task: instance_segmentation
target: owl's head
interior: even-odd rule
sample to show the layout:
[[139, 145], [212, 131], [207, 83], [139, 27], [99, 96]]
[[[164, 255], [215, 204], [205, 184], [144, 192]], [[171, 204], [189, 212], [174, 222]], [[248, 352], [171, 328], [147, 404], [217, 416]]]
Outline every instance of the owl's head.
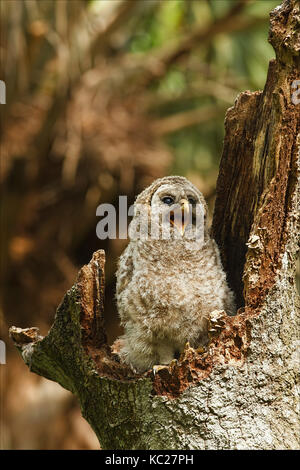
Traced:
[[207, 205], [201, 192], [189, 181], [186, 178], [178, 176], [170, 176], [155, 181], [137, 197], [135, 205], [136, 206], [135, 217], [140, 221], [141, 227], [141, 232], [155, 239], [188, 239], [193, 240], [198, 239], [204, 239], [207, 231], [206, 224]]

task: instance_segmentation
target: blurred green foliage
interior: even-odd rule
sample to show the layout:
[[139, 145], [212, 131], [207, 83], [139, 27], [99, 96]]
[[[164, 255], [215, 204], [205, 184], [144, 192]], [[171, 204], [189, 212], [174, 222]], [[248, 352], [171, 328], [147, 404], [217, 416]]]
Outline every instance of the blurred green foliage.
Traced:
[[[158, 117], [193, 109], [206, 104], [219, 105], [224, 108], [231, 106], [231, 96], [247, 89], [252, 91], [262, 89], [265, 82], [269, 60], [274, 57], [274, 52], [267, 40], [268, 32], [268, 16], [270, 11], [279, 4], [277, 0], [265, 0], [263, 1], [250, 1], [246, 8], [246, 15], [250, 18], [266, 18], [265, 23], [259, 22], [247, 31], [230, 32], [218, 35], [205, 47], [196, 47], [187, 61], [171, 67], [165, 75], [156, 85], [153, 91], [157, 94], [157, 102], [152, 112]], [[125, 46], [129, 53], [142, 55], [154, 51], [200, 24], [204, 27], [229, 12], [237, 0], [169, 0], [157, 2], [149, 1], [143, 2], [143, 13], [132, 19], [128, 26], [132, 32]], [[218, 118], [197, 124], [187, 129], [179, 130], [166, 137], [175, 157], [172, 172], [183, 174], [199, 173], [213, 184], [216, 177], [217, 168], [222, 148], [222, 141], [224, 133], [224, 115], [220, 114]], [[225, 85], [223, 93], [211, 93], [214, 86]], [[206, 80], [210, 82], [209, 92], [206, 88]], [[227, 95], [225, 86], [229, 87]]]
[[[200, 29], [209, 31], [216, 21], [221, 20], [242, 4], [240, 17], [235, 17], [225, 30], [205, 42], [195, 41], [188, 54], [182, 59], [168, 65], [162, 76], [142, 92], [152, 93], [152, 105], [149, 109], [149, 116], [157, 119], [208, 106], [214, 106], [221, 111], [212, 119], [203, 120], [166, 134], [165, 138], [174, 156], [174, 163], [169, 172], [188, 175], [195, 172], [206, 178], [210, 186], [214, 186], [224, 132], [224, 116], [226, 108], [232, 105], [235, 97], [240, 91], [261, 89], [264, 85], [269, 61], [275, 55], [267, 40], [269, 23], [268, 16], [271, 10], [279, 4], [278, 0], [139, 0], [129, 15], [111, 35], [109, 60], [127, 55], [132, 58], [148, 58], [181, 41], [193, 30]], [[40, 2], [30, 0], [24, 3], [24, 40], [28, 38], [28, 24], [37, 20], [40, 15], [50, 34], [46, 35], [46, 40], [41, 44], [38, 58], [36, 60], [39, 66], [34, 73], [32, 87], [37, 83], [43, 83], [44, 89], [51, 88], [58, 81], [56, 73], [52, 71], [42, 78], [47, 62], [56, 56], [57, 52], [63, 57], [63, 47], [69, 46], [75, 63], [80, 44], [87, 40], [85, 34], [98, 26], [87, 26], [93, 17], [102, 18], [105, 24], [107, 12], [112, 6], [122, 4], [120, 0], [75, 0], [68, 2], [65, 10], [65, 1], [54, 2], [50, 0]], [[84, 26], [85, 31], [72, 38], [71, 33], [74, 24], [84, 10], [89, 18]], [[13, 79], [22, 83], [23, 71], [27, 68], [25, 63]], [[245, 27], [237, 28], [235, 23], [241, 20], [247, 23]], [[12, 14], [12, 27], [17, 24]], [[62, 13], [67, 16], [61, 20]]]

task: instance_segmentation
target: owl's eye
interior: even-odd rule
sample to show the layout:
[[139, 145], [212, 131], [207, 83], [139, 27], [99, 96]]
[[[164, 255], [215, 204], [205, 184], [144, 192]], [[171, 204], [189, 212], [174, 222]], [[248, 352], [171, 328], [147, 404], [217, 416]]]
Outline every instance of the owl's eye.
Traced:
[[173, 204], [174, 200], [174, 198], [169, 196], [165, 196], [167, 197], [163, 197], [162, 200], [163, 203], [169, 205]]
[[190, 197], [188, 199], [189, 204], [194, 205], [196, 204], [196, 200], [194, 198]]

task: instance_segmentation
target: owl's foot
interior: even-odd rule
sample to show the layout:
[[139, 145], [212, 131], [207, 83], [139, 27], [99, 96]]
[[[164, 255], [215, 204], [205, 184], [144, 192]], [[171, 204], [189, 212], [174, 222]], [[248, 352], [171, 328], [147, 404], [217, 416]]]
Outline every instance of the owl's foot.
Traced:
[[178, 362], [177, 358], [175, 358], [170, 362], [169, 367], [171, 369], [177, 365], [178, 363]]
[[154, 365], [152, 369], [154, 377], [159, 371], [166, 369], [170, 368], [169, 367], [168, 365]]
[[225, 326], [225, 317], [227, 316], [224, 310], [214, 310], [216, 311], [212, 311], [209, 315], [208, 324], [208, 335], [211, 339], [219, 334]]

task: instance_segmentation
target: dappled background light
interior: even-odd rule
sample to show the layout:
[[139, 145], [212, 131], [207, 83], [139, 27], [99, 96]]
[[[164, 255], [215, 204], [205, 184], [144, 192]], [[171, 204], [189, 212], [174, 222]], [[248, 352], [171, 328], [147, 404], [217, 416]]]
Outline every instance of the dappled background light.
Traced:
[[7, 334], [8, 327], [14, 324], [22, 327], [38, 326], [44, 335], [53, 322], [55, 310], [67, 289], [71, 287], [82, 264], [88, 263], [94, 251], [101, 248], [107, 252], [105, 313], [108, 336], [111, 343], [120, 333], [114, 296], [116, 263], [119, 255], [126, 245], [126, 240], [99, 240], [96, 236], [96, 207], [102, 203], [118, 204], [119, 195], [128, 195], [128, 205], [132, 204], [136, 195], [156, 178], [171, 174], [185, 175], [203, 192], [212, 213], [223, 138], [225, 113], [241, 91], [262, 89], [266, 79], [268, 63], [275, 53], [267, 41], [269, 13], [279, 1], [215, 0], [141, 0], [71, 0], [3, 0], [1, 4], [1, 78], [7, 86], [6, 106], [1, 106], [1, 224], [3, 228], [1, 248], [1, 337], [7, 344], [7, 365], [1, 365], [1, 396], [5, 395], [5, 404], [1, 401], [1, 446], [5, 448], [98, 448], [97, 440], [87, 424], [81, 417], [78, 405], [69, 393], [55, 384], [30, 374], [13, 349]]

